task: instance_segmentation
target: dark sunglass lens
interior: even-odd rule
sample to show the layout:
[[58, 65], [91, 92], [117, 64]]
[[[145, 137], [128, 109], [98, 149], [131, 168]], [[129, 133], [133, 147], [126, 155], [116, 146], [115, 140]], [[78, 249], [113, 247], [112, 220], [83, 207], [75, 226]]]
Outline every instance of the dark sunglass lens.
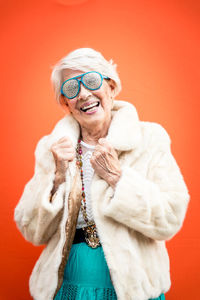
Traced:
[[63, 86], [62, 88], [63, 92], [67, 98], [71, 98], [75, 97], [78, 91], [78, 84], [77, 80], [73, 79], [72, 80], [68, 80]]
[[94, 72], [89, 73], [85, 74], [82, 78], [82, 80], [86, 87], [92, 90], [98, 89], [100, 86], [102, 82], [102, 78], [101, 77], [98, 73]]

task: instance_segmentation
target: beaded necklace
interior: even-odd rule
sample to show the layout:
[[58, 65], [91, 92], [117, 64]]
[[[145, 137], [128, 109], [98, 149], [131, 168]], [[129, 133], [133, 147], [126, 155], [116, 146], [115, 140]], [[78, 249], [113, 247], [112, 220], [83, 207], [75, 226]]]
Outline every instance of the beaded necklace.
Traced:
[[96, 225], [93, 221], [89, 221], [88, 218], [86, 210], [86, 202], [84, 186], [83, 177], [83, 171], [82, 167], [83, 167], [82, 157], [82, 153], [81, 140], [79, 139], [77, 144], [76, 153], [77, 164], [80, 170], [80, 173], [82, 185], [82, 193], [81, 208], [83, 216], [83, 217], [87, 225], [87, 227], [82, 227], [82, 228], [84, 232], [86, 242], [89, 246], [93, 248], [98, 248], [96, 247], [100, 246], [100, 240], [97, 234], [97, 230]]

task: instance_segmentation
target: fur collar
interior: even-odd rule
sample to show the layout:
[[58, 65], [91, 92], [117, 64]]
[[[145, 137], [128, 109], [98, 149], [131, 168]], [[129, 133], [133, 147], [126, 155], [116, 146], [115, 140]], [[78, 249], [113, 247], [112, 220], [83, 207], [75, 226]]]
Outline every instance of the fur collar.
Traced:
[[[138, 114], [134, 106], [128, 102], [120, 100], [114, 100], [114, 103], [112, 111], [112, 119], [110, 127], [107, 134], [106, 138], [112, 145], [116, 150], [123, 151], [128, 151], [134, 148], [136, 148], [140, 141], [142, 136], [140, 127]], [[78, 123], [70, 113], [60, 120], [55, 126], [51, 134], [50, 143], [54, 142], [63, 136], [68, 135], [72, 141], [75, 148], [79, 137], [80, 132], [80, 128]]]

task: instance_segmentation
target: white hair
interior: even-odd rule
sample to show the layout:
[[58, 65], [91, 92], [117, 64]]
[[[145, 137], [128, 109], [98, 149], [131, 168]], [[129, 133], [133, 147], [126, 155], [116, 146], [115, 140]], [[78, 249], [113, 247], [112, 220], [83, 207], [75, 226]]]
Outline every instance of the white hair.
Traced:
[[61, 93], [60, 90], [63, 80], [62, 70], [66, 69], [75, 70], [79, 70], [84, 72], [93, 71], [97, 71], [103, 75], [107, 76], [113, 80], [115, 84], [114, 93], [114, 98], [121, 90], [121, 82], [118, 74], [116, 70], [117, 65], [113, 63], [113, 61], [111, 58], [108, 62], [99, 51], [98, 52], [91, 48], [80, 48], [71, 52], [66, 56], [61, 59], [53, 68], [51, 76], [51, 82], [52, 82], [56, 97], [56, 99], [60, 104], [60, 97]]

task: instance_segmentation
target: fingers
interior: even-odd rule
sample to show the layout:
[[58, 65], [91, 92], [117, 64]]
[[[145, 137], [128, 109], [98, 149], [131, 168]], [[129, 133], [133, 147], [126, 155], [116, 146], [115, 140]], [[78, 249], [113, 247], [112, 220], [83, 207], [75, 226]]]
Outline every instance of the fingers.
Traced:
[[94, 153], [94, 155], [98, 154], [99, 151], [102, 154], [109, 154], [113, 153], [114, 148], [112, 146], [105, 138], [100, 138], [97, 145], [96, 145], [95, 149], [93, 153]]
[[61, 138], [52, 144], [52, 148], [57, 148], [57, 147], [61, 148], [59, 147], [63, 148], [61, 147], [66, 148], [64, 147], [68, 148], [67, 147], [69, 148], [73, 148], [72, 142], [70, 138], [66, 136], [65, 136]]
[[100, 154], [98, 155], [102, 154], [109, 153], [109, 151], [106, 147], [99, 145], [98, 144], [95, 148], [94, 152], [92, 153], [95, 155]]
[[70, 141], [70, 138], [67, 136], [64, 136], [62, 137], [57, 141], [68, 140]]
[[73, 153], [60, 152], [54, 157], [56, 157], [56, 161], [71, 161], [75, 158], [75, 154]]
[[95, 150], [92, 155], [90, 161], [91, 163], [92, 161], [92, 163], [96, 161], [96, 159], [101, 159], [103, 155], [100, 151], [96, 150]]
[[56, 163], [60, 163], [61, 161], [65, 166], [66, 164], [66, 162], [71, 161], [75, 158], [75, 149], [72, 144], [72, 142], [70, 138], [66, 136], [64, 136], [61, 138], [53, 143], [50, 149], [53, 155], [56, 162]]
[[67, 149], [62, 148], [59, 148], [55, 149], [52, 151], [54, 156], [56, 159], [57, 160], [71, 160], [75, 158], [75, 151], [70, 151]]
[[70, 138], [67, 136], [65, 136], [61, 138], [55, 143], [69, 146], [72, 146], [72, 142]]
[[62, 142], [64, 143], [57, 143], [53, 146], [56, 147], [69, 149], [72, 149], [74, 147], [72, 145], [67, 142]]
[[98, 145], [100, 145], [105, 148], [109, 151], [111, 151], [113, 148], [111, 144], [108, 140], [104, 138], [100, 138], [98, 141]]

